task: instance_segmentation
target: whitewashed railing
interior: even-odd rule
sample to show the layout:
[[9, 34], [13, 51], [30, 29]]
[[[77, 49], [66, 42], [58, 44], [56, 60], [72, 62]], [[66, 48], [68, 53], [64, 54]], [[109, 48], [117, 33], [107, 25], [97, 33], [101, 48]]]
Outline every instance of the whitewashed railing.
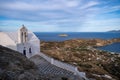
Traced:
[[49, 62], [51, 63], [52, 58], [42, 53], [39, 54], [39, 55]]
[[86, 76], [85, 72], [80, 72], [77, 67], [63, 62], [57, 60], [44, 54], [45, 53], [40, 53], [39, 55], [52, 64], [63, 69], [70, 71], [74, 73], [74, 75], [77, 75], [81, 78], [85, 78], [83, 79], [88, 80], [86, 77]]
[[58, 66], [59, 67], [67, 70], [75, 73], [76, 74], [75, 72], [77, 67], [71, 65], [57, 60], [53, 59], [53, 60], [52, 64]]

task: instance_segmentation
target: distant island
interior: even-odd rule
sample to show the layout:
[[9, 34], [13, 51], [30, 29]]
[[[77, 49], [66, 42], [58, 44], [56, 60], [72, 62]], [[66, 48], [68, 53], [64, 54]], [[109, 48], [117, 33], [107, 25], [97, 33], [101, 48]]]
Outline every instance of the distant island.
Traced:
[[63, 37], [67, 37], [69, 35], [65, 34], [60, 34], [57, 36]]
[[110, 32], [120, 32], [120, 30], [110, 30], [112, 31], [107, 31]]

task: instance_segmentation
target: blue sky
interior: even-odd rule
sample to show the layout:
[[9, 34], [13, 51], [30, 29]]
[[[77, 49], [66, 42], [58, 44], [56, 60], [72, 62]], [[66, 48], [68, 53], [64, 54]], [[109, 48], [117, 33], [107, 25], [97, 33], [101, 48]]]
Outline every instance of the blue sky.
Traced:
[[43, 32], [102, 32], [112, 30], [120, 30], [120, 0], [0, 0], [0, 31], [14, 31], [18, 29], [23, 24], [30, 30], [36, 32], [36, 31]]

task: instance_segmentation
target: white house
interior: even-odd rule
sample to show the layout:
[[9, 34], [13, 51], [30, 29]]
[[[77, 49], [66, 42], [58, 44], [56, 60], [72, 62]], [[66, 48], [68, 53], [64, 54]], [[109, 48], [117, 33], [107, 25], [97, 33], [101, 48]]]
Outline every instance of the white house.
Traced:
[[9, 48], [17, 51], [28, 57], [28, 58], [35, 55], [40, 53], [40, 40], [36, 37], [34, 33], [27, 30], [25, 26], [23, 24], [22, 29], [21, 27], [18, 31], [14, 32], [0, 32], [0, 45], [2, 45]]

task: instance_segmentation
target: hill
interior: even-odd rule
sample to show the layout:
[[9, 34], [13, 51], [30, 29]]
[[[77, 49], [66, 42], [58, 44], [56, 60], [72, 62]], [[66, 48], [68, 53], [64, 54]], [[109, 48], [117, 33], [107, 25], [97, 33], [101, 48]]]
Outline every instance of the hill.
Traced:
[[44, 42], [44, 40], [41, 44], [41, 51], [46, 54], [50, 56], [54, 57], [54, 58], [67, 63], [77, 66], [80, 71], [86, 72], [88, 78], [93, 78], [97, 80], [119, 80], [120, 78], [120, 56], [117, 54], [112, 54], [109, 52], [107, 52], [95, 49], [94, 47], [102, 46], [113, 43], [114, 42], [120, 42], [120, 39], [103, 40], [101, 39], [72, 39], [74, 40], [69, 40], [61, 42]]
[[20, 53], [16, 51], [14, 51], [12, 50], [7, 48], [0, 45], [0, 80], [48, 80], [47, 78], [43, 78], [45, 77], [39, 74], [37, 66], [32, 62], [29, 60], [24, 56]]
[[110, 30], [112, 31], [107, 31], [110, 32], [120, 32], [120, 30]]

